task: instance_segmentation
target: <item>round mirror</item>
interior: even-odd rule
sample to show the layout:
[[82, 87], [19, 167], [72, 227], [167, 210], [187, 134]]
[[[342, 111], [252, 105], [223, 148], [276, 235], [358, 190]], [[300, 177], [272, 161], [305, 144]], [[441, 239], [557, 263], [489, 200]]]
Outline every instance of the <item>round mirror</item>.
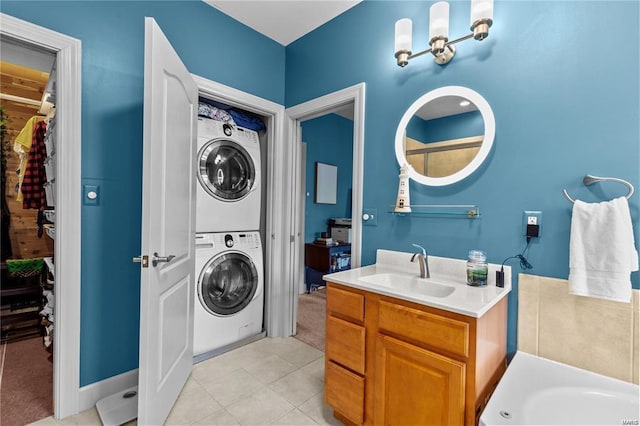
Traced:
[[442, 186], [457, 182], [465, 178], [478, 168], [486, 158], [491, 149], [495, 133], [495, 120], [490, 106], [482, 96], [470, 89], [458, 86], [447, 86], [429, 92], [418, 99], [410, 106], [400, 121], [395, 138], [395, 150], [397, 160], [400, 166], [407, 164], [409, 177], [423, 184], [433, 186]]

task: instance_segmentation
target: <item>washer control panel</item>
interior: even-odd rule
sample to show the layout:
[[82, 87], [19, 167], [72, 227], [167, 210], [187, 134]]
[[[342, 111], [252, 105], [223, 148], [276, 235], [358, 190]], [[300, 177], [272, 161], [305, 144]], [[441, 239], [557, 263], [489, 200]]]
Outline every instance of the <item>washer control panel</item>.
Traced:
[[199, 139], [208, 140], [221, 138], [225, 139], [227, 138], [243, 143], [259, 146], [259, 137], [257, 132], [253, 130], [240, 127], [212, 119], [202, 117], [198, 117], [198, 121], [197, 134]]
[[196, 248], [221, 248], [225, 247], [229, 249], [234, 248], [240, 250], [258, 248], [261, 246], [259, 232], [254, 231], [250, 232], [240, 232], [218, 233], [206, 233], [196, 234]]

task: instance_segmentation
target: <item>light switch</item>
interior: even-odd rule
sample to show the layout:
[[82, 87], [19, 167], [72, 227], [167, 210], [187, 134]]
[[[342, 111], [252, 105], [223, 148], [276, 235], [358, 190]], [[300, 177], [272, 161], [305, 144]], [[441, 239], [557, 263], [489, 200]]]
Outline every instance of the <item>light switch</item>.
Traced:
[[378, 217], [377, 209], [363, 209], [362, 222], [363, 226], [377, 226], [377, 215]]
[[97, 185], [83, 185], [83, 204], [85, 205], [94, 206], [99, 205], [100, 199], [100, 187]]

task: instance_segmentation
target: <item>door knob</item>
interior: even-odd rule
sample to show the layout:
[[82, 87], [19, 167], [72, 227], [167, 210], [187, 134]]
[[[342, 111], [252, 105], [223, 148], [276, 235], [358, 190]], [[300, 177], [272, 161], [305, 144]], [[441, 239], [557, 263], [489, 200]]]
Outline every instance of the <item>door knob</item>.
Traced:
[[157, 252], [155, 252], [152, 259], [152, 264], [155, 268], [156, 267], [158, 263], [162, 262], [167, 263], [171, 261], [171, 260], [175, 258], [175, 255], [163, 256], [159, 256]]

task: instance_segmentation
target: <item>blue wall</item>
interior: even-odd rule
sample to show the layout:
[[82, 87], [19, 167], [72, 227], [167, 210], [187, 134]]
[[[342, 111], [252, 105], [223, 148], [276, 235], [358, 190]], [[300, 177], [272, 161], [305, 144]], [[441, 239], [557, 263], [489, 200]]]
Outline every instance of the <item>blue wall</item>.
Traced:
[[[329, 114], [318, 118], [302, 122], [302, 139], [307, 145], [306, 172], [306, 192], [308, 196], [305, 203], [305, 242], [313, 242], [321, 233], [328, 230], [328, 219], [334, 217], [351, 217], [351, 202], [353, 151], [353, 121], [334, 114]], [[338, 180], [337, 205], [315, 204], [315, 162], [327, 163], [338, 166]]]
[[[365, 1], [286, 48], [286, 105], [293, 105], [362, 82], [366, 82], [364, 173], [364, 208], [378, 208], [378, 226], [363, 228], [363, 265], [374, 263], [376, 248], [411, 251], [413, 242], [423, 245], [434, 255], [465, 259], [469, 248], [486, 250], [489, 262], [498, 263], [523, 250], [522, 217], [524, 210], [543, 210], [541, 237], [532, 242], [527, 258], [534, 267], [529, 273], [566, 279], [568, 275], [571, 206], [561, 194], [565, 187], [573, 197], [594, 202], [625, 194], [624, 187], [609, 182], [588, 187], [581, 185], [584, 174], [619, 177], [639, 185], [640, 138], [639, 131], [639, 5], [637, 1], [495, 1], [494, 26], [485, 42], [470, 40], [459, 44], [456, 56], [449, 65], [439, 66], [427, 56], [414, 59], [406, 68], [398, 68], [394, 56], [394, 21], [408, 16], [413, 19], [414, 51], [427, 47], [429, 2]], [[419, 97], [432, 89], [450, 85], [466, 86], [480, 93], [491, 104], [496, 122], [495, 145], [483, 167], [462, 182], [444, 187], [427, 187], [410, 182], [412, 204], [479, 204], [482, 216], [479, 220], [443, 218], [401, 217], [385, 213], [396, 198], [398, 167], [394, 153], [394, 132], [405, 110]], [[454, 1], [450, 3], [450, 34], [453, 39], [468, 32], [469, 1]], [[514, 290], [509, 297], [508, 351], [516, 349], [517, 264], [513, 264]], [[611, 52], [610, 38], [587, 35], [586, 28], [597, 28], [598, 34], [613, 34], [616, 40], [615, 51], [624, 53], [604, 60], [601, 52]], [[630, 201], [636, 243], [639, 239], [639, 198], [636, 194]], [[633, 287], [639, 288], [639, 273], [632, 273]]]
[[[471, 247], [486, 250], [490, 262], [498, 263], [523, 249], [522, 210], [543, 210], [542, 237], [534, 241], [527, 257], [534, 266], [533, 274], [564, 278], [568, 275], [568, 248], [571, 208], [560, 192], [565, 187], [574, 197], [594, 202], [624, 193], [616, 184], [600, 184], [587, 188], [580, 181], [586, 173], [623, 178], [640, 185], [639, 166], [639, 3], [635, 1], [496, 1], [492, 34], [484, 42], [467, 41], [459, 45], [456, 57], [447, 66], [438, 66], [426, 56], [413, 60], [405, 69], [398, 68], [393, 57], [394, 22], [406, 16], [414, 20], [415, 51], [428, 36], [428, 9], [432, 2], [366, 1], [285, 48], [199, 1], [83, 2], [2, 0], [1, 11], [82, 40], [82, 92], [83, 184], [100, 184], [102, 201], [99, 207], [82, 207], [82, 263], [81, 386], [136, 368], [138, 364], [139, 268], [130, 261], [140, 251], [144, 16], [155, 18], [191, 72], [270, 100], [290, 106], [360, 82], [367, 83], [364, 180], [364, 208], [378, 208], [378, 226], [363, 229], [363, 264], [374, 263], [376, 248], [410, 251], [412, 241], [424, 245], [433, 255], [463, 258]], [[433, 188], [410, 184], [413, 204], [479, 204], [483, 216], [479, 220], [401, 217], [385, 213], [396, 197], [398, 168], [393, 148], [396, 127], [405, 110], [424, 92], [447, 85], [467, 86], [479, 92], [492, 106], [497, 125], [495, 145], [483, 168], [456, 185]], [[452, 1], [450, 34], [454, 37], [468, 31], [469, 1]], [[508, 350], [515, 350], [517, 278], [510, 299]], [[638, 195], [630, 201], [637, 242], [640, 236]], [[588, 27], [612, 37], [589, 36]], [[612, 50], [611, 37], [615, 38], [615, 51], [625, 53], [606, 56]], [[633, 273], [633, 286], [639, 288], [639, 273]]]
[[139, 292], [140, 266], [132, 263], [131, 258], [140, 253], [142, 154], [144, 16], [154, 17], [190, 72], [281, 104], [284, 100], [285, 48], [200, 1], [143, 1], [139, 2], [63, 1], [2, 1], [0, 11], [82, 40], [82, 183], [100, 185], [100, 206], [82, 206], [82, 253], [80, 386], [86, 385], [138, 367]]

